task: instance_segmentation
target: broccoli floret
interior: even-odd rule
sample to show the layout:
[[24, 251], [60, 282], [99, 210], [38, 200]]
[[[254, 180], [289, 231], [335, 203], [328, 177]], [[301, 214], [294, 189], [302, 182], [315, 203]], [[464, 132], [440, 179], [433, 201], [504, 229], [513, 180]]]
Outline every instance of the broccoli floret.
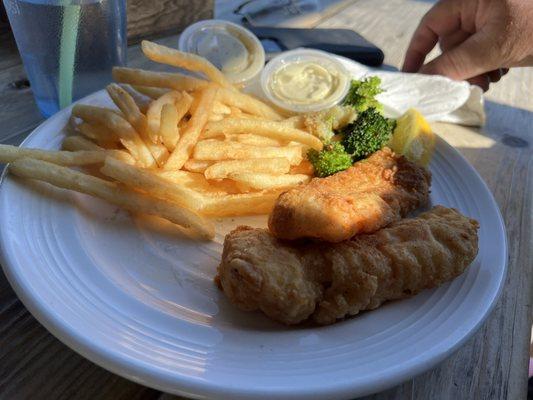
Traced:
[[302, 116], [304, 126], [308, 132], [318, 137], [325, 142], [329, 142], [334, 133], [332, 131], [346, 125], [354, 120], [357, 116], [357, 112], [350, 106], [338, 106], [338, 105], [331, 108], [307, 113]]
[[313, 165], [315, 172], [315, 176], [321, 177], [325, 177], [346, 169], [352, 165], [352, 156], [346, 152], [342, 144], [338, 142], [334, 142], [325, 145], [321, 151], [310, 149], [307, 154], [307, 158]]
[[343, 105], [349, 105], [355, 108], [357, 112], [363, 112], [370, 108], [374, 108], [382, 112], [382, 105], [374, 97], [383, 91], [380, 88], [381, 80], [378, 76], [369, 77], [362, 80], [352, 80], [348, 94], [343, 101]]
[[358, 118], [352, 123], [344, 127], [341, 131], [343, 138], [342, 143], [347, 153], [351, 154], [354, 162], [369, 155], [382, 148], [388, 142], [392, 135], [396, 122], [395, 120], [386, 118], [375, 108], [371, 108], [359, 114]]
[[[387, 119], [381, 114], [382, 106], [374, 97], [382, 91], [380, 87], [381, 81], [379, 77], [369, 77], [362, 80], [352, 80], [350, 89], [342, 104], [343, 108], [338, 106], [329, 110], [311, 113], [304, 117], [304, 123], [308, 129], [323, 140], [328, 140], [328, 142], [320, 152], [312, 149], [308, 151], [307, 158], [313, 164], [316, 176], [325, 177], [349, 168], [353, 163], [382, 148], [390, 138], [395, 126], [395, 121]], [[329, 140], [333, 133], [340, 133], [342, 137], [342, 142], [329, 142]], [[352, 123], [355, 112], [359, 113], [357, 119]], [[332, 132], [335, 128], [340, 130]]]

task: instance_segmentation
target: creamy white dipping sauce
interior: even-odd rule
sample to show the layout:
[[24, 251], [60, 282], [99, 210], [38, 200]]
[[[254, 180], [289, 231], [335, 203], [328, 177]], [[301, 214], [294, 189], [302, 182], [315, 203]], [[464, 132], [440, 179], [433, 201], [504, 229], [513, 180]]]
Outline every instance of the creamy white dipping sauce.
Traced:
[[328, 69], [316, 62], [312, 61], [300, 61], [287, 64], [276, 71], [272, 75], [270, 83], [272, 94], [282, 101], [294, 104], [312, 104], [318, 102], [327, 101], [336, 96], [337, 92], [341, 86], [341, 80], [346, 79], [335, 70]]

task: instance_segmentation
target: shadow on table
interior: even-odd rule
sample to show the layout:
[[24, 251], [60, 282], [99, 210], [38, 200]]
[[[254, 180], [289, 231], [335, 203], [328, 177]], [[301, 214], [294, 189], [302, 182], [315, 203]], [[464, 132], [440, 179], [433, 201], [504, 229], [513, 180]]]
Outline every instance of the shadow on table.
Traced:
[[533, 111], [507, 105], [488, 100], [485, 100], [485, 108], [487, 119], [485, 126], [480, 131], [481, 134], [487, 135], [496, 139], [504, 145], [515, 148], [522, 148], [531, 147], [533, 123]]

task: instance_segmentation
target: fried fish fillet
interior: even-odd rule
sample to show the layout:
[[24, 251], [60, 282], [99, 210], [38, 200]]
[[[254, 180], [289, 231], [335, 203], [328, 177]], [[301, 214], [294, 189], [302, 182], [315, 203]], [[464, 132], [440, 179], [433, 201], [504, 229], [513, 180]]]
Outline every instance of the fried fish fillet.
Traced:
[[416, 217], [397, 221], [373, 234], [358, 235], [351, 240], [338, 243], [311, 242], [303, 243], [279, 241], [266, 230], [240, 226], [226, 236], [221, 263], [218, 268], [218, 278], [220, 286], [231, 302], [244, 311], [260, 310], [273, 319], [286, 324], [297, 324], [311, 317], [317, 324], [330, 324], [342, 318], [379, 307], [385, 301], [409, 297], [425, 289], [435, 287], [460, 275], [474, 259], [478, 251], [477, 221], [466, 217], [453, 209], [437, 206], [431, 210]]
[[359, 233], [371, 233], [403, 217], [413, 210], [427, 203], [429, 198], [430, 174], [427, 170], [409, 161], [405, 157], [394, 154], [389, 148], [378, 151], [365, 160], [356, 163], [353, 167], [326, 178], [316, 178], [306, 185], [299, 186], [280, 195], [269, 218], [269, 228], [273, 235], [281, 239], [315, 238], [331, 242], [339, 242], [350, 238]]

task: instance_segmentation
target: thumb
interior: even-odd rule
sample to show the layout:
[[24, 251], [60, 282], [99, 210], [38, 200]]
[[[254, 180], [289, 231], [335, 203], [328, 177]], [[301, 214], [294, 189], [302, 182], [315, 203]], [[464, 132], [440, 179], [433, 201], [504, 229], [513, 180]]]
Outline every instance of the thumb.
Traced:
[[443, 75], [455, 80], [465, 80], [482, 74], [497, 68], [493, 61], [498, 59], [496, 50], [490, 40], [487, 39], [483, 32], [478, 32], [467, 39], [457, 46], [444, 52], [438, 57], [433, 60], [422, 67], [420, 72], [426, 74]]

